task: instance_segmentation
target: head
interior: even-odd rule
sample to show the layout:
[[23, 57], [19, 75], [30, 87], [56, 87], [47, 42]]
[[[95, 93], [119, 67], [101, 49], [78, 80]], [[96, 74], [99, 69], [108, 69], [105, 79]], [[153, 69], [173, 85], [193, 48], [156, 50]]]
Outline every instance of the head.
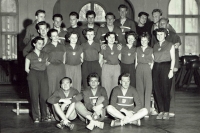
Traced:
[[106, 32], [105, 38], [107, 42], [107, 44], [114, 44], [116, 40], [116, 38], [117, 36], [115, 32], [108, 32], [107, 34]]
[[163, 28], [167, 29], [169, 26], [169, 19], [167, 18], [161, 18], [159, 21], [159, 28]]
[[79, 14], [76, 12], [71, 12], [69, 15], [70, 23], [72, 27], [75, 26], [77, 26], [78, 21], [79, 17]]
[[141, 44], [143, 47], [147, 47], [150, 40], [150, 35], [146, 32], [142, 32], [144, 33], [140, 36]]
[[145, 25], [147, 21], [149, 14], [145, 12], [140, 12], [138, 15], [138, 23], [142, 25]]
[[39, 36], [38, 36], [33, 39], [32, 40], [32, 44], [35, 48], [36, 49], [40, 51], [40, 49], [41, 51], [44, 45], [44, 38], [43, 38]]
[[120, 82], [121, 86], [125, 89], [128, 89], [130, 85], [130, 74], [128, 73], [124, 73], [126, 74], [122, 74], [121, 77]]
[[65, 37], [66, 41], [68, 41], [72, 44], [76, 44], [78, 40], [79, 36], [77, 32], [71, 32], [67, 33]]
[[109, 12], [108, 12], [105, 17], [106, 21], [108, 26], [112, 26], [114, 23], [115, 19], [115, 15], [113, 13]]
[[49, 38], [53, 41], [51, 42], [57, 42], [59, 39], [58, 35], [58, 31], [55, 29], [50, 29], [48, 33]]
[[72, 79], [68, 77], [64, 77], [64, 78], [60, 80], [60, 85], [62, 90], [63, 89], [65, 91], [69, 90], [70, 88], [71, 86], [72, 88]]
[[126, 5], [122, 4], [120, 5], [119, 5], [118, 9], [121, 19], [126, 18], [127, 12], [128, 14], [128, 7]]
[[100, 83], [99, 80], [99, 75], [96, 73], [92, 73], [88, 75], [87, 80], [89, 84], [92, 89], [96, 89]]
[[128, 44], [135, 44], [133, 43], [137, 40], [138, 36], [136, 32], [134, 31], [129, 31], [125, 33], [125, 38]]
[[36, 24], [36, 28], [38, 32], [42, 37], [46, 37], [49, 30], [48, 25], [45, 21], [42, 21]]
[[35, 15], [37, 22], [45, 21], [45, 11], [43, 10], [37, 10], [35, 14]]
[[90, 10], [86, 12], [86, 16], [88, 24], [94, 24], [95, 19], [96, 15], [96, 13], [94, 11]]
[[88, 41], [93, 41], [95, 36], [95, 32], [94, 29], [90, 28], [89, 28], [85, 30], [84, 29], [84, 33]]
[[63, 20], [63, 16], [60, 14], [54, 14], [52, 18], [54, 27], [56, 28], [60, 28]]
[[156, 29], [155, 33], [156, 33], [157, 40], [160, 42], [164, 41], [168, 33], [168, 31], [164, 28], [158, 28], [160, 29]]
[[158, 9], [154, 9], [152, 12], [153, 21], [155, 24], [159, 22], [159, 21], [162, 16], [162, 10]]

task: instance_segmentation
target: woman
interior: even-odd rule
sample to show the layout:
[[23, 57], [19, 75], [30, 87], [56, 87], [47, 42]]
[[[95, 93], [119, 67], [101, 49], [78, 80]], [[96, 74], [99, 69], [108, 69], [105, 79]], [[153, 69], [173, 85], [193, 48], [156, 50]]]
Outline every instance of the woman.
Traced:
[[156, 119], [169, 119], [170, 98], [170, 93], [172, 81], [174, 65], [175, 65], [175, 49], [173, 44], [166, 41], [165, 39], [167, 35], [167, 30], [163, 28], [160, 28], [156, 30], [156, 35], [157, 39], [159, 42], [154, 45], [153, 50], [154, 57], [153, 76], [153, 85], [155, 93], [156, 99], [158, 105], [158, 109], [159, 113]]

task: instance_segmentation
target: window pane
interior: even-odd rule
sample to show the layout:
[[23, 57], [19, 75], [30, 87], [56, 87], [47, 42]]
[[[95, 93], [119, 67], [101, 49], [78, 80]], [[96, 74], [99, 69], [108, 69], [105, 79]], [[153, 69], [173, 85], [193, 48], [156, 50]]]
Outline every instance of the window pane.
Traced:
[[86, 16], [85, 16], [87, 11], [90, 10], [91, 10], [91, 3], [89, 3], [85, 5], [81, 8], [79, 15], [79, 20], [82, 21], [86, 21]]
[[169, 22], [176, 31], [178, 33], [182, 33], [183, 32], [182, 19], [180, 18], [169, 18]]
[[199, 49], [198, 45], [199, 39], [198, 41], [198, 36], [186, 36], [185, 39], [185, 55], [189, 55], [190, 54], [195, 55], [199, 55], [199, 51], [198, 53]]
[[185, 0], [185, 14], [188, 15], [198, 15], [198, 6], [195, 0]]
[[197, 33], [198, 31], [198, 18], [186, 18], [185, 21], [185, 32], [188, 33]]
[[182, 6], [183, 8], [182, 4], [183, 6], [182, 0], [171, 0], [169, 4], [168, 11], [169, 11], [169, 15], [181, 15], [183, 14], [182, 10], [183, 12]]
[[1, 0], [1, 12], [15, 12], [16, 14], [16, 1], [14, 0]]
[[104, 10], [100, 5], [96, 4], [94, 4], [94, 10], [96, 14], [95, 22], [96, 21], [101, 22], [105, 22], [105, 15], [106, 15]]
[[5, 32], [13, 32], [17, 31], [17, 26], [16, 17], [14, 16], [2, 16], [2, 31]]

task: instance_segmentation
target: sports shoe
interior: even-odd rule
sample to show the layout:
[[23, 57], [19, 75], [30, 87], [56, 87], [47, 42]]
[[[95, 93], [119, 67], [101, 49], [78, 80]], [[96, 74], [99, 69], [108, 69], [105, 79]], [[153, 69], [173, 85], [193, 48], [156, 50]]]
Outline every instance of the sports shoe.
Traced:
[[175, 113], [169, 113], [169, 117], [175, 117]]
[[69, 127], [70, 130], [73, 130], [74, 126], [75, 125], [71, 123], [67, 123], [65, 126]]
[[94, 125], [101, 129], [105, 128], [104, 127], [104, 122], [95, 121]]
[[88, 128], [89, 130], [93, 130], [95, 126], [93, 122], [91, 122], [85, 127]]
[[119, 119], [115, 120], [112, 120], [110, 126], [113, 127], [118, 126], [122, 126], [122, 121]]
[[168, 120], [169, 118], [169, 113], [167, 112], [166, 111], [163, 115], [163, 119]]
[[161, 112], [157, 115], [156, 119], [163, 119], [163, 112]]
[[140, 119], [135, 121], [130, 122], [130, 124], [135, 124], [133, 125], [141, 126], [141, 122]]
[[41, 121], [44, 122], [50, 122], [52, 120], [47, 117], [44, 118], [42, 118]]
[[153, 115], [158, 115], [158, 112], [154, 109], [156, 108], [152, 108], [150, 114]]
[[148, 119], [149, 117], [149, 115], [144, 116], [145, 119]]
[[39, 118], [36, 118], [34, 121], [34, 123], [39, 123], [39, 121], [40, 123]]
[[59, 123], [55, 125], [57, 126], [56, 127], [60, 129], [62, 129], [66, 126], [62, 124], [64, 123]]

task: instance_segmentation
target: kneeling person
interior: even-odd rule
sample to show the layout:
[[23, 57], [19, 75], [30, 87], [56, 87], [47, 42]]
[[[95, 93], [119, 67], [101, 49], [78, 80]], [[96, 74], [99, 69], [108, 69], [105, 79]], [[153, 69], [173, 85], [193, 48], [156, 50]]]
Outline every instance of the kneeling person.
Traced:
[[69, 127], [71, 131], [73, 129], [74, 125], [75, 124], [71, 124], [70, 120], [74, 120], [75, 119], [77, 115], [75, 109], [75, 96], [79, 93], [78, 90], [71, 87], [72, 85], [72, 81], [69, 77], [65, 77], [60, 81], [61, 87], [61, 88], [55, 91], [52, 96], [48, 99], [48, 103], [52, 104], [53, 106], [53, 110], [55, 118], [61, 122], [56, 125], [59, 128], [63, 129], [65, 125], [66, 126]]
[[103, 129], [104, 123], [105, 122], [99, 122], [102, 121], [105, 117], [105, 108], [108, 104], [108, 99], [106, 89], [100, 86], [99, 85], [99, 77], [97, 73], [91, 73], [88, 77], [89, 87], [88, 87], [78, 96], [79, 98], [79, 100], [83, 100], [84, 102], [85, 103], [79, 102], [77, 102], [76, 105], [76, 110], [81, 119], [88, 121], [88, 120], [90, 121], [88, 125], [86, 127], [90, 130], [94, 130], [92, 129], [96, 126], [102, 129]]
[[107, 108], [107, 112], [117, 120], [112, 120], [111, 124], [112, 128], [114, 126], [122, 126], [126, 124], [134, 124], [139, 126], [141, 125], [140, 120], [142, 118], [146, 115], [148, 114], [148, 110], [145, 108], [141, 108], [141, 103], [136, 90], [134, 87], [130, 86], [130, 74], [127, 73], [122, 75], [120, 81], [120, 85], [115, 87], [112, 92], [110, 104]]

